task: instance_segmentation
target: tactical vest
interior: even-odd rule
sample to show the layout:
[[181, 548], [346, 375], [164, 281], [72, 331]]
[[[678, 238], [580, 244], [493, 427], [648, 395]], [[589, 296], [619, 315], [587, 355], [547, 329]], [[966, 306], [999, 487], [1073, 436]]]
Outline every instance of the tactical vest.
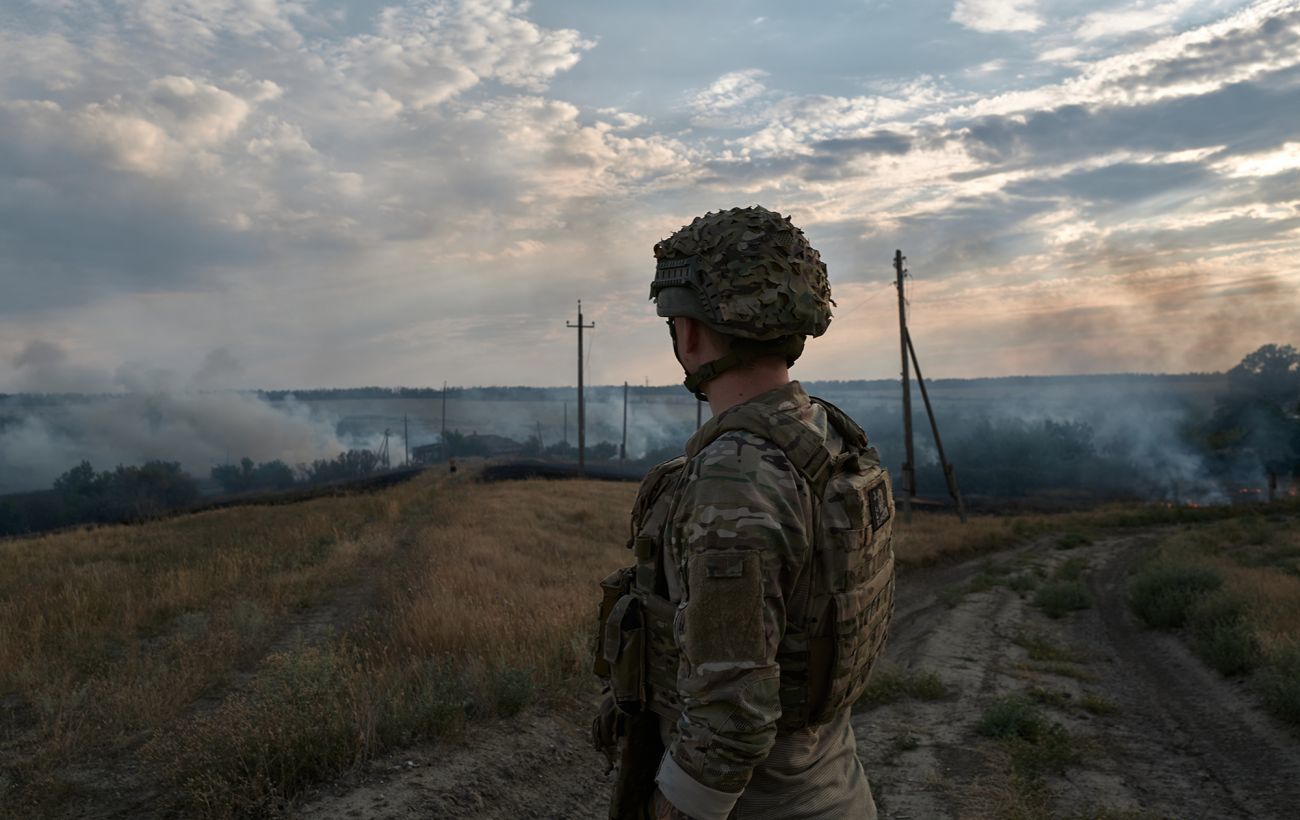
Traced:
[[[874, 660], [882, 653], [894, 606], [894, 561], [892, 545], [893, 501], [889, 477], [862, 430], [844, 412], [815, 397], [844, 443], [840, 453], [832, 453], [818, 432], [802, 424], [770, 425], [766, 408], [738, 405], [719, 417], [709, 439], [700, 443], [701, 449], [719, 436], [735, 431], [749, 432], [775, 444], [809, 485], [813, 502], [813, 542], [786, 601], [787, 627], [778, 648], [782, 715], [777, 729], [790, 730], [824, 723], [861, 696]], [[678, 607], [669, 600], [664, 571], [666, 526], [672, 516], [688, 460], [682, 456], [653, 468], [643, 483], [634, 506], [629, 545], [637, 561], [604, 579], [594, 672], [609, 683], [619, 708], [631, 714], [646, 708], [674, 721], [682, 709], [677, 692], [678, 651], [672, 626]]]

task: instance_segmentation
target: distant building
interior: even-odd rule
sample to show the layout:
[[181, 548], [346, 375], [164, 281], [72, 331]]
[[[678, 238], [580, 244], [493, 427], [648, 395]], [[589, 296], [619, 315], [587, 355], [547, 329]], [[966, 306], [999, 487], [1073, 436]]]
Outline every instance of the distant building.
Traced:
[[441, 451], [443, 446], [439, 443], [434, 443], [418, 446], [411, 448], [411, 459], [413, 463], [422, 464], [428, 464], [437, 463], [442, 461]]
[[413, 447], [411, 451], [412, 462], [426, 464], [441, 463], [448, 455], [463, 456], [504, 457], [518, 456], [522, 454], [523, 444], [508, 437], [492, 434], [479, 434], [475, 432], [461, 437], [454, 437], [449, 433], [450, 452], [445, 452], [441, 441]]
[[491, 457], [517, 456], [521, 454], [523, 447], [521, 443], [507, 437], [490, 434], [481, 435], [474, 433], [464, 438], [464, 452], [468, 455], [484, 455]]

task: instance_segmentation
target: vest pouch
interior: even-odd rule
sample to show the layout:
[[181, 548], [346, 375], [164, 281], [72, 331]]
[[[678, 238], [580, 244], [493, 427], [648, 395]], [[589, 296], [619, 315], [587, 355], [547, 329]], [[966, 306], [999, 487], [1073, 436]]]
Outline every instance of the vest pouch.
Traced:
[[595, 642], [593, 664], [593, 671], [596, 676], [607, 682], [610, 677], [610, 667], [604, 656], [603, 648], [606, 624], [618, 600], [630, 593], [636, 567], [626, 567], [615, 571], [601, 581], [602, 599], [599, 606], [595, 634]]
[[617, 600], [605, 624], [602, 655], [610, 671], [609, 679], [611, 690], [618, 708], [627, 714], [635, 714], [641, 711], [646, 702], [645, 681], [645, 630], [643, 613], [640, 600], [628, 593]]
[[812, 721], [816, 724], [827, 719], [840, 709], [850, 705], [859, 698], [865, 689], [872, 665], [883, 649], [893, 605], [893, 568], [890, 560], [887, 572], [879, 572], [865, 584], [847, 591], [833, 594], [831, 600], [832, 634], [831, 658], [829, 664], [830, 678], [823, 707]]

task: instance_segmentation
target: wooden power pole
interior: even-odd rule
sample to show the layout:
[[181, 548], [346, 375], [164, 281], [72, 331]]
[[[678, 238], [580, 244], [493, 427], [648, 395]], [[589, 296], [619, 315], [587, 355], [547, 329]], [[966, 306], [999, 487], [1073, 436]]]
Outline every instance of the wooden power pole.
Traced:
[[914, 449], [911, 404], [906, 305], [904, 282], [907, 272], [903, 265], [905, 259], [900, 250], [896, 250], [894, 262], [899, 311], [901, 359], [901, 375], [903, 398], [903, 413], [905, 448], [905, 460], [902, 466], [902, 480], [904, 495], [904, 521], [911, 523], [912, 501], [915, 495]]
[[916, 491], [913, 433], [911, 409], [909, 363], [915, 369], [917, 382], [924, 404], [948, 490], [955, 503], [961, 521], [965, 523], [967, 519], [965, 505], [956, 480], [954, 467], [946, 458], [937, 422], [906, 321], [906, 304], [904, 292], [904, 282], [907, 272], [903, 267], [904, 258], [899, 250], [894, 259], [899, 295], [900, 331], [902, 351], [902, 370], [904, 421], [906, 452], [906, 461], [903, 466], [904, 498], [904, 513], [906, 522], [911, 520], [911, 503]]
[[954, 467], [946, 458], [936, 420], [921, 371], [916, 353], [909, 332], [906, 338], [907, 347], [916, 373], [917, 381], [924, 403], [948, 489], [956, 505], [960, 519], [964, 524], [967, 520], [967, 515], [963, 499], [956, 481]]
[[446, 417], [447, 383], [444, 379], [441, 396], [441, 411], [440, 454], [444, 460], [449, 456], [446, 437], [447, 436]]
[[577, 412], [578, 450], [578, 470], [581, 475], [585, 470], [585, 402], [584, 398], [583, 335], [584, 329], [594, 329], [594, 323], [584, 324], [580, 299], [578, 305], [578, 316], [576, 324], [570, 322], [565, 324], [568, 328], [577, 329], [578, 361]]
[[629, 389], [628, 382], [625, 380], [623, 392], [623, 415], [622, 438], [620, 446], [620, 462], [626, 461], [627, 426], [628, 416], [628, 401]]

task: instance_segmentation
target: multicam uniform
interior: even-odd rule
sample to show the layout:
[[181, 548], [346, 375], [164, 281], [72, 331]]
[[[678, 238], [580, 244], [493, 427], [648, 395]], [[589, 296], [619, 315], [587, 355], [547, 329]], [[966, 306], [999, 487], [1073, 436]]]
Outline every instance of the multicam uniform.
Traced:
[[[611, 818], [643, 818], [656, 788], [673, 808], [694, 818], [873, 818], [875, 810], [849, 722], [849, 710], [864, 688], [872, 663], [883, 647], [893, 603], [892, 499], [888, 477], [859, 427], [833, 406], [809, 397], [796, 381], [722, 411], [688, 441], [685, 456], [652, 469], [638, 493], [630, 542], [637, 563], [604, 579], [595, 672], [609, 682], [610, 692], [593, 724], [593, 741], [618, 769], [610, 810]], [[668, 319], [676, 356], [686, 371], [685, 387], [701, 400], [718, 377], [762, 359], [783, 359], [787, 368], [801, 356], [806, 338], [823, 335], [831, 322], [831, 291], [820, 255], [788, 218], [758, 206], [707, 213], [655, 245], [656, 271], [650, 291], [658, 315]], [[687, 368], [678, 350], [677, 319], [698, 321], [728, 340], [718, 358]]]
[[633, 541], [639, 560], [631, 591], [645, 606], [643, 701], [657, 716], [664, 750], [655, 780], [675, 808], [695, 818], [874, 818], [875, 810], [849, 721], [849, 709], [882, 645], [892, 604], [892, 550], [889, 543], [890, 499], [887, 478], [855, 425], [832, 407], [811, 401], [797, 381], [724, 412], [706, 424], [687, 444], [686, 456], [651, 472], [634, 508]]

